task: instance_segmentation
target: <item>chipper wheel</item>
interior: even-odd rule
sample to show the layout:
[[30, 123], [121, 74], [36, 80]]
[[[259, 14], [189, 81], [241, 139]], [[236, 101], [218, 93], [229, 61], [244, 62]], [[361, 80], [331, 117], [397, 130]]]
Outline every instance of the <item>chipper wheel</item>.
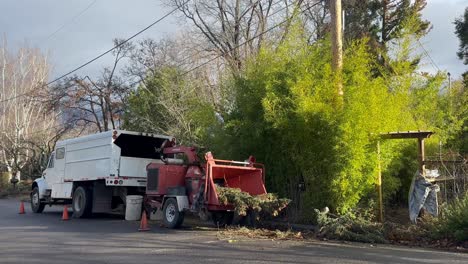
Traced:
[[163, 211], [163, 217], [164, 225], [167, 227], [172, 229], [177, 228], [181, 226], [184, 220], [184, 211], [180, 212], [175, 198], [168, 198], [164, 204]]

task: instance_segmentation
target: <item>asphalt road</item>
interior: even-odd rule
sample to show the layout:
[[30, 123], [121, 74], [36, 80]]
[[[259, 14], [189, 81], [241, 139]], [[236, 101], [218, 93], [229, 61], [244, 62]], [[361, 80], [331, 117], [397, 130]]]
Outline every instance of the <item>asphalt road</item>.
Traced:
[[106, 215], [87, 219], [72, 219], [68, 221], [61, 221], [61, 207], [46, 207], [44, 214], [32, 214], [28, 203], [26, 206], [26, 214], [18, 215], [19, 201], [14, 199], [0, 200], [0, 263], [58, 263], [62, 264], [73, 263], [130, 263], [134, 264], [147, 263], [268, 263], [468, 263], [468, 254], [436, 251], [379, 245], [326, 243], [317, 241], [307, 242], [257, 240], [239, 241], [232, 243], [218, 239], [215, 230], [195, 230], [187, 227], [181, 230], [170, 230], [160, 227], [153, 221], [150, 232], [137, 232], [139, 223], [126, 221], [122, 219]]

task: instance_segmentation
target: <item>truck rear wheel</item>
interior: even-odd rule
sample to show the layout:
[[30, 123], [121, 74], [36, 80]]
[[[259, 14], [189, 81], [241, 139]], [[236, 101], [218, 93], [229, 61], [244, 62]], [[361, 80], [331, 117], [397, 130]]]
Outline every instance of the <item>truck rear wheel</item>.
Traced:
[[163, 217], [164, 225], [167, 227], [172, 229], [180, 227], [182, 225], [184, 218], [184, 212], [180, 212], [177, 203], [176, 199], [172, 198], [168, 198], [164, 204], [163, 211]]
[[92, 213], [92, 189], [81, 186], [78, 186], [74, 192], [73, 197], [72, 203], [73, 213], [73, 217], [78, 218], [83, 218], [90, 217]]
[[31, 195], [31, 208], [34, 213], [42, 213], [45, 207], [45, 204], [40, 201], [40, 198], [39, 191], [38, 187], [35, 187], [32, 192]]

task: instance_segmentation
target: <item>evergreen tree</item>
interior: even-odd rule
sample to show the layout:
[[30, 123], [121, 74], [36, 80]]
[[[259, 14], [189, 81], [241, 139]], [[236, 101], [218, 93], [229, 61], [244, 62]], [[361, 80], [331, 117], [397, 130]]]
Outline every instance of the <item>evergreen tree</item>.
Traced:
[[[413, 2], [410, 0], [345, 0], [343, 4], [345, 12], [345, 41], [348, 46], [354, 41], [365, 37], [369, 38], [368, 45], [370, 45], [373, 52], [379, 59], [380, 64], [388, 68], [388, 63], [386, 60], [389, 44], [393, 41], [400, 38], [405, 28], [407, 22], [411, 20], [414, 28], [413, 32], [415, 37], [420, 38], [428, 33], [430, 29], [430, 22], [423, 20], [421, 12], [426, 6], [426, 0], [417, 0]], [[420, 61], [416, 60], [411, 63], [415, 68]]]
[[465, 10], [465, 11], [463, 16], [455, 20], [454, 25], [455, 23], [455, 32], [460, 41], [459, 48], [457, 54], [460, 59], [463, 60], [464, 64], [467, 65], [468, 63], [468, 6]]

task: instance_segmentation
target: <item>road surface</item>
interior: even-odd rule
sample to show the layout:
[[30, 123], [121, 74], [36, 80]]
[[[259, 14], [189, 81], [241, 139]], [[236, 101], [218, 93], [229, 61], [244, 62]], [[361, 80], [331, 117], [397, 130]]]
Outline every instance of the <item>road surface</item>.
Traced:
[[124, 221], [123, 219], [110, 216], [101, 216], [90, 219], [72, 219], [68, 221], [61, 221], [61, 207], [46, 207], [43, 214], [31, 214], [30, 206], [26, 203], [26, 214], [18, 215], [19, 201], [15, 199], [0, 199], [0, 263], [52, 263], [62, 264], [75, 263], [129, 263], [133, 264], [152, 263], [322, 263], [468, 263], [468, 254], [436, 251], [380, 245], [327, 243], [317, 241], [307, 242], [258, 240], [230, 242], [218, 240], [215, 230], [195, 230], [188, 228], [181, 230], [169, 230], [152, 223], [150, 232], [137, 232], [139, 223]]

